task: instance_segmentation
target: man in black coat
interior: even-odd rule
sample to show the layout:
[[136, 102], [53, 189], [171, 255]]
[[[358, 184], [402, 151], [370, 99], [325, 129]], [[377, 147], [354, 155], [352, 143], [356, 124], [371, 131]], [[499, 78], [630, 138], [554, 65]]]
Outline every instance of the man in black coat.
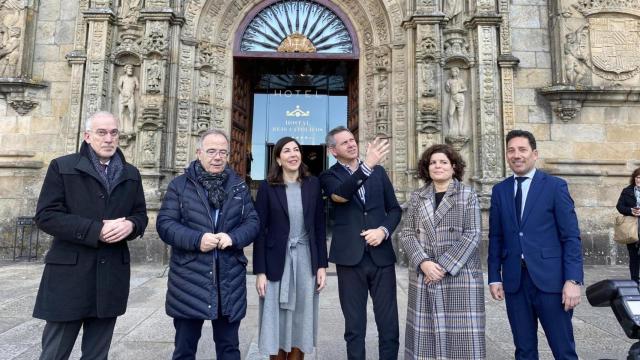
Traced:
[[389, 142], [378, 139], [368, 145], [364, 161], [359, 159], [358, 146], [352, 133], [342, 126], [330, 131], [326, 139], [329, 150], [337, 160], [336, 164], [322, 174], [320, 178], [324, 194], [331, 199], [334, 209], [334, 221], [329, 261], [336, 263], [341, 308], [345, 319], [345, 339], [347, 343], [347, 354], [349, 359], [365, 359], [365, 341], [368, 293], [371, 293], [379, 338], [379, 360], [397, 359], [399, 340], [398, 315], [396, 294], [395, 255], [391, 242], [391, 235], [401, 219], [401, 209], [397, 201], [393, 187], [381, 163], [389, 151]]
[[129, 291], [130, 269], [130, 257], [127, 242], [142, 235], [148, 223], [141, 177], [137, 169], [126, 161], [118, 146], [118, 120], [109, 112], [97, 112], [88, 118], [85, 124], [84, 140], [78, 153], [59, 157], [50, 163], [37, 204], [36, 221], [40, 229], [53, 236], [53, 242], [45, 257], [45, 266], [33, 313], [34, 317], [46, 320], [42, 338], [42, 353], [40, 359], [68, 359], [79, 331], [83, 327], [82, 357], [90, 359], [107, 359], [116, 319], [125, 312]]
[[242, 249], [252, 243], [259, 230], [259, 220], [252, 201], [249, 188], [243, 179], [228, 166], [229, 146], [228, 136], [222, 131], [213, 129], [203, 133], [198, 141], [196, 153], [198, 158], [190, 164], [183, 174], [173, 179], [169, 185], [157, 218], [156, 227], [161, 239], [172, 247], [166, 304], [166, 312], [173, 320], [176, 331], [174, 352], [172, 358], [178, 360], [195, 359], [204, 320], [211, 320], [217, 356], [218, 360], [240, 360], [238, 325], [247, 312], [246, 273], [247, 260]]

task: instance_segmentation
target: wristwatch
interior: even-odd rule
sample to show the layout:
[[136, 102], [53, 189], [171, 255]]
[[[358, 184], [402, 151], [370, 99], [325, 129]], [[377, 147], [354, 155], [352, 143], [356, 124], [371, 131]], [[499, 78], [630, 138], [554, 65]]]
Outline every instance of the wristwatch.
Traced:
[[568, 281], [575, 285], [581, 286], [584, 284], [580, 282], [575, 280], [566, 280]]

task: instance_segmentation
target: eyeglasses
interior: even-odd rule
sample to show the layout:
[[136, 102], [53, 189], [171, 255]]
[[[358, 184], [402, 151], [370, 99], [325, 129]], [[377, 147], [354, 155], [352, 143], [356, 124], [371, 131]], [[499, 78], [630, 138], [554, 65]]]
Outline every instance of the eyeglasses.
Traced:
[[229, 154], [228, 150], [222, 150], [212, 149], [208, 149], [210, 150], [206, 150], [205, 153], [209, 158], [213, 158], [219, 155], [221, 157], [225, 157]]
[[119, 135], [119, 130], [117, 129], [113, 129], [109, 131], [104, 129], [100, 129], [96, 130], [88, 130], [88, 132], [93, 132], [99, 137], [104, 137], [108, 134], [112, 136], [110, 137], [117, 138]]

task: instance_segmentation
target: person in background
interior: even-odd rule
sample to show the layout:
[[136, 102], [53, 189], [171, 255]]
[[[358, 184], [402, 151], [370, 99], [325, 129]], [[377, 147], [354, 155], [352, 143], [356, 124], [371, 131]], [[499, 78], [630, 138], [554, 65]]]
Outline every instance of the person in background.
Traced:
[[484, 294], [482, 272], [478, 247], [481, 233], [480, 208], [475, 191], [461, 182], [465, 172], [465, 163], [461, 157], [450, 145], [438, 144], [430, 147], [424, 151], [418, 165], [419, 176], [425, 182], [424, 186], [413, 192], [400, 235], [401, 240], [409, 260], [409, 290], [405, 345], [405, 359], [484, 359], [486, 355], [484, 332], [485, 324]]
[[229, 139], [223, 131], [209, 130], [200, 135], [196, 151], [197, 159], [191, 162], [184, 174], [173, 179], [169, 185], [158, 214], [156, 225], [160, 238], [171, 247], [171, 255], [166, 302], [166, 312], [172, 318], [176, 332], [173, 359], [195, 359], [204, 320], [211, 320], [216, 351], [216, 358], [220, 360], [240, 360], [238, 329], [247, 309], [246, 290], [246, 267], [248, 261], [243, 252], [244, 248], [253, 242], [259, 231], [259, 219], [255, 212], [248, 185], [227, 164], [229, 153]]
[[118, 121], [112, 113], [102, 111], [93, 114], [85, 122], [84, 140], [78, 153], [59, 157], [50, 163], [38, 201], [35, 219], [39, 228], [54, 237], [51, 246], [44, 260], [45, 266], [33, 313], [34, 317], [47, 320], [42, 337], [42, 351], [40, 359], [68, 359], [81, 327], [82, 331], [82, 359], [107, 359], [117, 317], [125, 313], [129, 294], [130, 268], [130, 255], [127, 242], [143, 235], [148, 222], [142, 181], [138, 169], [126, 161], [118, 146], [119, 134]]
[[[639, 224], [638, 230], [640, 238], [640, 167], [633, 171], [630, 180], [630, 184], [623, 189], [617, 203], [616, 208], [620, 214], [627, 216], [634, 216], [638, 218]], [[639, 275], [640, 271], [640, 257], [639, 253], [640, 249], [639, 242], [631, 244], [627, 244], [627, 248], [629, 255], [629, 269], [631, 279], [638, 283], [640, 279]]]
[[270, 359], [303, 359], [305, 353], [311, 353], [316, 345], [316, 337], [318, 326], [318, 308], [319, 292], [325, 287], [327, 262], [327, 253], [324, 206], [319, 180], [309, 174], [307, 167], [302, 161], [301, 145], [292, 137], [284, 137], [275, 144], [268, 178], [260, 184], [255, 205], [260, 221], [261, 232], [254, 243], [253, 270], [256, 275], [256, 288], [260, 299], [259, 348], [262, 353], [270, 355]]

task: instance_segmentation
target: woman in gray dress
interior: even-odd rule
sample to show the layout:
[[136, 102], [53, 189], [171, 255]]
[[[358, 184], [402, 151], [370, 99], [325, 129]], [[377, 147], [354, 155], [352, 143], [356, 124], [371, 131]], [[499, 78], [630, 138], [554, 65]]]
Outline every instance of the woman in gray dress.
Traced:
[[270, 355], [270, 359], [303, 359], [305, 353], [313, 352], [316, 343], [318, 323], [318, 295], [325, 285], [327, 262], [324, 204], [318, 179], [309, 175], [306, 165], [302, 164], [301, 145], [292, 137], [283, 137], [274, 146], [272, 162], [267, 179], [260, 184], [255, 205], [261, 224], [261, 231], [254, 243], [253, 265], [256, 276], [256, 287], [260, 301], [259, 348], [261, 353]]

